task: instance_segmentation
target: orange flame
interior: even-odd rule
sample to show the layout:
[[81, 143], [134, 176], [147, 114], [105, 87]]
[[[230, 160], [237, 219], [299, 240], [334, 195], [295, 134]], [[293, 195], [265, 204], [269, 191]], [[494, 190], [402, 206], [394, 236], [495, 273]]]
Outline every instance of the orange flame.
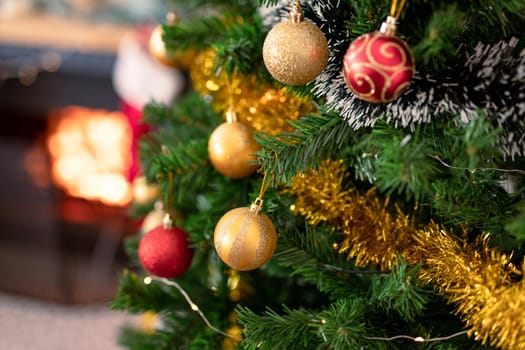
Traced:
[[127, 205], [132, 199], [131, 183], [125, 178], [131, 162], [131, 153], [132, 131], [125, 115], [120, 112], [110, 112], [102, 110], [95, 110], [74, 106], [61, 109], [51, 115], [49, 133], [47, 140], [47, 146], [52, 159], [51, 175], [55, 184], [63, 189], [71, 196], [100, 201], [104, 204], [122, 206]]

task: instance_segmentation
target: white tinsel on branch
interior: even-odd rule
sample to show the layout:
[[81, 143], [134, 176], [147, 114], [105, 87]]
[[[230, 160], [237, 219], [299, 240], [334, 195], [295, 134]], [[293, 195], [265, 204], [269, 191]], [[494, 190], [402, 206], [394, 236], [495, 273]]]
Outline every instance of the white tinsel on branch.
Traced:
[[[458, 49], [458, 64], [437, 75], [422, 75], [416, 72], [410, 89], [395, 101], [385, 104], [373, 104], [357, 99], [347, 87], [342, 74], [342, 59], [350, 43], [348, 30], [344, 24], [351, 10], [347, 1], [329, 0], [327, 1], [302, 1], [306, 18], [316, 23], [325, 34], [328, 40], [330, 53], [327, 66], [313, 83], [313, 92], [317, 97], [324, 98], [328, 108], [337, 112], [355, 129], [374, 126], [378, 120], [384, 120], [398, 127], [413, 128], [418, 124], [431, 122], [436, 116], [448, 116], [455, 119], [458, 126], [468, 124], [480, 112], [486, 115], [495, 125], [503, 129], [499, 144], [505, 157], [525, 156], [525, 50], [516, 56], [515, 49], [519, 41], [514, 38], [491, 45], [480, 43], [473, 49], [463, 47]], [[280, 3], [265, 15], [280, 18], [287, 5]]]

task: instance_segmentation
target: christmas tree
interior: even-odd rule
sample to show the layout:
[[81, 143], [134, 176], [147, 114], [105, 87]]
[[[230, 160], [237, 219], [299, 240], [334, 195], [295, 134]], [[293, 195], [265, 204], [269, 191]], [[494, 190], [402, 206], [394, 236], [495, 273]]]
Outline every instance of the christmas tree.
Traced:
[[[171, 1], [178, 16], [161, 26], [161, 55], [187, 74], [187, 91], [170, 106], [152, 102], [143, 109], [143, 120], [151, 129], [140, 141], [141, 170], [149, 183], [159, 187], [164, 216], [125, 243], [133, 266], [122, 274], [113, 308], [156, 317], [154, 327], [123, 328], [119, 342], [132, 349], [525, 349], [525, 284], [523, 280], [525, 228], [525, 141], [525, 2], [521, 0], [495, 1], [356, 0], [296, 1], [258, 0], [214, 1]], [[153, 203], [134, 203], [133, 208], [136, 216], [154, 214]]]

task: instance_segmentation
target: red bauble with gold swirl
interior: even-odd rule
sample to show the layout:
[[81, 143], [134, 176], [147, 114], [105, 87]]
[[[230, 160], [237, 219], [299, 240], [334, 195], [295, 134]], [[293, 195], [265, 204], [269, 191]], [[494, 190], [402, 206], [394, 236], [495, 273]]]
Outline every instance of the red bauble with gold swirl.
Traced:
[[348, 86], [357, 97], [363, 100], [374, 103], [382, 103], [389, 102], [395, 99], [408, 89], [415, 71], [414, 58], [408, 46], [405, 42], [394, 35], [390, 35], [382, 32], [375, 32], [362, 35], [355, 40], [349, 47], [343, 59], [343, 75]]

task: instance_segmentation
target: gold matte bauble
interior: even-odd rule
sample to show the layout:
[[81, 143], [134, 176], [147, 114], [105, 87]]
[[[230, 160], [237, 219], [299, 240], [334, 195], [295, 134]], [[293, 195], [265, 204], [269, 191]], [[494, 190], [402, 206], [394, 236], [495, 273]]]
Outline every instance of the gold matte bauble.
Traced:
[[295, 85], [302, 85], [308, 83], [319, 75], [326, 65], [328, 57], [328, 46], [326, 38], [320, 29], [312, 22], [308, 20], [302, 20], [297, 22], [285, 20], [271, 29], [267, 35], [263, 45], [263, 57], [264, 63], [267, 69], [273, 77], [284, 84]]
[[159, 62], [167, 66], [180, 69], [189, 69], [189, 68], [195, 59], [196, 53], [192, 50], [181, 52], [172, 52], [168, 51], [162, 37], [163, 31], [162, 26], [158, 24], [154, 29], [151, 34], [149, 41], [149, 51], [152, 56]]
[[216, 251], [224, 263], [237, 270], [244, 271], [256, 269], [268, 262], [273, 255], [276, 246], [277, 236], [274, 226], [268, 216], [258, 210], [253, 210], [253, 205], [252, 208], [244, 207], [233, 209], [226, 213], [219, 221], [216, 226], [214, 233], [214, 243]]
[[253, 162], [257, 160], [255, 153], [261, 148], [255, 140], [253, 136], [254, 130], [249, 126], [239, 122], [225, 122], [217, 127], [211, 134], [208, 144], [208, 150], [210, 161], [216, 170], [225, 176], [236, 179], [246, 177], [256, 172], [258, 166]]

